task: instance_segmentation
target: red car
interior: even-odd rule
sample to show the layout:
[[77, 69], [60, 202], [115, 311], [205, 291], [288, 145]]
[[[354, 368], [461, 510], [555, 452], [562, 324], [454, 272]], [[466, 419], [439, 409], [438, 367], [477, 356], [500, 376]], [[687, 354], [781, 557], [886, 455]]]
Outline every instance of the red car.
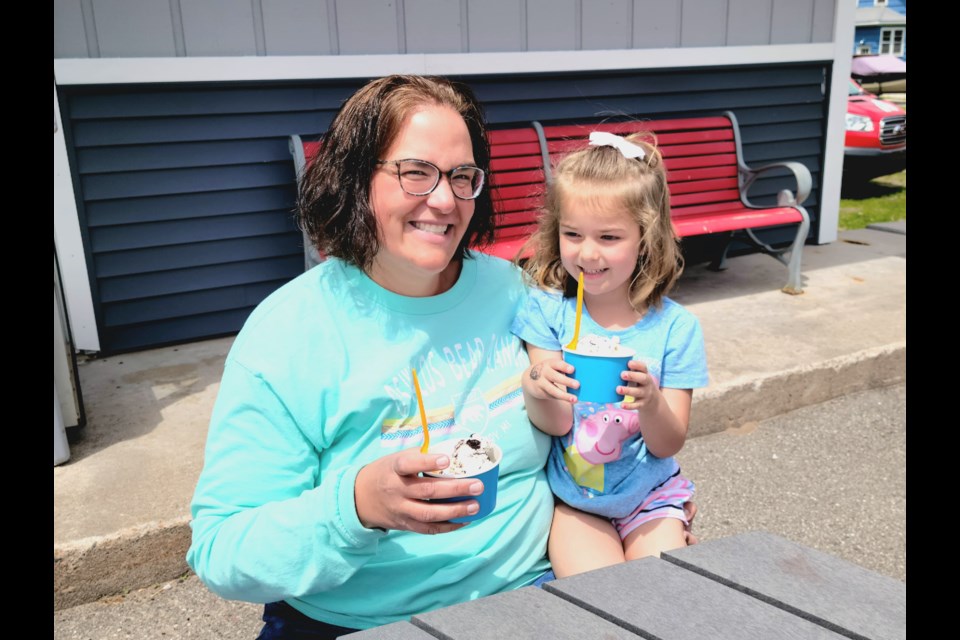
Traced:
[[900, 171], [905, 168], [906, 150], [906, 112], [899, 106], [867, 92], [851, 78], [849, 88], [846, 122], [844, 169], [870, 174], [874, 177]]

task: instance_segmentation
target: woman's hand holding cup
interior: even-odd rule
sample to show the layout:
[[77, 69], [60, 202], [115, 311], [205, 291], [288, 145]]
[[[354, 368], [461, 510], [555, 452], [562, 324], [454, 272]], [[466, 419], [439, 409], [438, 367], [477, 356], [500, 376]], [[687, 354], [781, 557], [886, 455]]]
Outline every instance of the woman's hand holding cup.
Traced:
[[465, 525], [448, 522], [452, 519], [471, 515], [477, 511], [478, 503], [474, 500], [450, 503], [430, 502], [434, 499], [478, 495], [483, 492], [483, 483], [474, 479], [458, 479], [421, 477], [421, 473], [447, 468], [450, 463], [449, 456], [441, 454], [421, 454], [418, 449], [411, 449], [382, 457], [363, 467], [357, 475], [355, 486], [355, 501], [358, 518], [366, 528], [409, 530], [425, 534], [447, 533]]

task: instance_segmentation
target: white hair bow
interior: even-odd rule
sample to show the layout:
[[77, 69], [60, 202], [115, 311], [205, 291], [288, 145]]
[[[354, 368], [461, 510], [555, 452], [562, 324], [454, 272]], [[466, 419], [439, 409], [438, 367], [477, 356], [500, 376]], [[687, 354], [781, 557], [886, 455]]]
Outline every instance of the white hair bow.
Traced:
[[617, 135], [607, 132], [595, 131], [590, 133], [589, 138], [589, 144], [593, 146], [609, 146], [618, 149], [625, 158], [633, 158], [642, 159], [646, 156], [643, 148]]

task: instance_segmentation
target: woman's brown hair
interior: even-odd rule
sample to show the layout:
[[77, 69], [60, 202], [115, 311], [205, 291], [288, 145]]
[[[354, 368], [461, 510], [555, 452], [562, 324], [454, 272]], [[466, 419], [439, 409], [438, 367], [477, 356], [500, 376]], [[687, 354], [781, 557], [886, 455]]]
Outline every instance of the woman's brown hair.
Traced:
[[[319, 151], [306, 170], [300, 182], [297, 207], [299, 223], [321, 254], [338, 257], [367, 271], [380, 248], [376, 218], [370, 206], [370, 184], [381, 153], [390, 147], [411, 114], [421, 107], [429, 105], [448, 106], [461, 115], [468, 129], [473, 149], [474, 163], [489, 175], [489, 150], [482, 107], [472, 90], [464, 84], [435, 76], [393, 75], [371, 81], [350, 97], [341, 107], [323, 138]], [[474, 215], [452, 260], [457, 261], [469, 256], [469, 247], [492, 244], [494, 231], [493, 203], [487, 185], [475, 201]]]

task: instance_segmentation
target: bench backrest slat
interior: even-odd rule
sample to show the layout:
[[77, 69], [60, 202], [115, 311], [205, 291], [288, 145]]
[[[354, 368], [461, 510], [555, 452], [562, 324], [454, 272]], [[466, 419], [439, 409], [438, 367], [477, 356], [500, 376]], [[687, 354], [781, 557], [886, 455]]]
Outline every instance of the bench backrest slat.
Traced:
[[520, 176], [527, 181], [533, 182], [538, 179], [542, 181], [544, 177], [542, 161], [538, 152], [537, 156], [516, 157], [491, 159], [491, 164], [492, 178], [495, 183], [503, 183], [499, 180], [513, 172], [528, 170]]
[[718, 191], [727, 191], [731, 189], [738, 189], [736, 177], [730, 178], [721, 178], [710, 180], [700, 180], [684, 182], [673, 182], [669, 183], [669, 189], [671, 197], [671, 204], [675, 205], [678, 197], [684, 194], [701, 193], [708, 193]]
[[724, 204], [731, 203], [740, 208], [744, 207], [739, 200], [739, 190], [735, 188], [728, 190], [702, 191], [701, 192], [679, 195], [675, 198], [671, 195], [671, 217], [675, 217], [682, 216], [685, 212], [683, 207], [707, 203]]
[[491, 147], [504, 146], [517, 143], [532, 143], [537, 146], [539, 141], [534, 129], [530, 127], [524, 127], [513, 129], [495, 129], [487, 131], [487, 135], [488, 141]]
[[513, 213], [529, 211], [536, 211], [541, 201], [539, 197], [535, 196], [530, 197], [500, 200], [499, 202], [498, 213], [504, 214], [509, 213]]
[[540, 154], [539, 142], [535, 140], [531, 142], [495, 144], [491, 144], [490, 149], [491, 155], [491, 159], [496, 159], [514, 157], [535, 156]]
[[528, 183], [523, 183], [516, 185], [502, 185], [497, 188], [497, 194], [496, 198], [499, 200], [511, 200], [520, 198], [535, 197], [540, 196], [543, 190], [542, 184]]
[[668, 168], [668, 182], [672, 188], [682, 185], [687, 182], [692, 182], [704, 180], [711, 180], [721, 178], [732, 178], [736, 181], [737, 175], [736, 168], [724, 163], [711, 166], [693, 167], [689, 168], [685, 167]]
[[689, 216], [694, 216], [734, 211], [744, 211], [743, 205], [740, 203], [729, 201], [724, 202], [701, 204], [672, 208], [671, 213], [671, 218], [675, 220], [679, 220]]
[[537, 226], [534, 222], [530, 224], [496, 227], [494, 236], [496, 241], [519, 239], [525, 240], [536, 231]]

